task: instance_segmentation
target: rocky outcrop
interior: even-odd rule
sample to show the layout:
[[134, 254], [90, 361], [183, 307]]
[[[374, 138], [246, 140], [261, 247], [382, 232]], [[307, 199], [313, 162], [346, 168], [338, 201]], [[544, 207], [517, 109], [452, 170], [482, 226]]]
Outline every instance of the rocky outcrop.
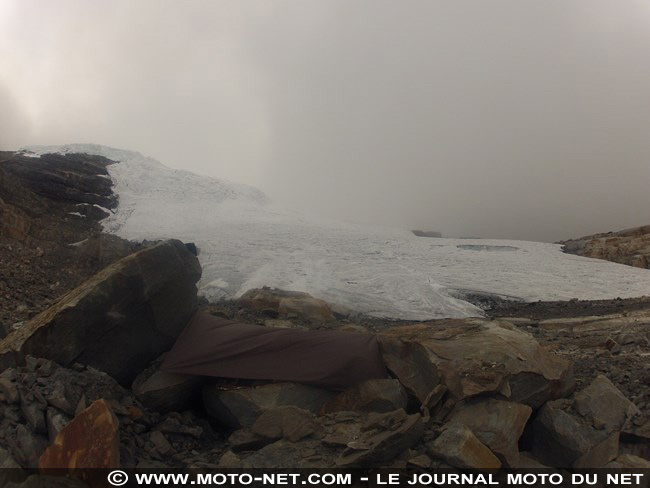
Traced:
[[646, 225], [621, 231], [587, 236], [578, 239], [562, 241], [564, 252], [594, 258], [607, 260], [636, 267], [650, 269], [650, 225]]
[[196, 284], [202, 274], [197, 258], [179, 241], [172, 240], [159, 243], [129, 256], [109, 266], [71, 292], [54, 305], [0, 341], [0, 367], [4, 368], [21, 363], [26, 355], [30, 355], [51, 359], [62, 365], [70, 365], [75, 362], [90, 365], [108, 373], [124, 384], [130, 384], [136, 375], [153, 359], [170, 348], [197, 307]]
[[[515, 402], [523, 403], [537, 408], [550, 399], [562, 397], [574, 387], [570, 363], [548, 352], [530, 335], [505, 322], [476, 319], [444, 320], [390, 329], [378, 335], [387, 365], [408, 388], [416, 380], [419, 385], [438, 376], [454, 398], [460, 400], [479, 395], [498, 394]], [[397, 358], [404, 357], [414, 358], [414, 346], [424, 348], [427, 352], [427, 361], [432, 364], [427, 367], [437, 372], [420, 379], [417, 367], [405, 367]], [[422, 398], [426, 388], [412, 386], [411, 390], [416, 391], [418, 398]], [[426, 365], [423, 357], [420, 362]], [[400, 355], [400, 348], [404, 350]]]

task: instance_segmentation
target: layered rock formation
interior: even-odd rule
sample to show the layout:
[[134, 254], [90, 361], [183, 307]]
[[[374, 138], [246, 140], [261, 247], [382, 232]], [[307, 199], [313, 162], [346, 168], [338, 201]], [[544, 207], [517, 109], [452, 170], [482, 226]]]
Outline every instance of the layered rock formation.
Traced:
[[636, 267], [650, 269], [650, 225], [646, 225], [621, 231], [598, 234], [560, 242], [565, 252], [582, 256], [607, 260]]

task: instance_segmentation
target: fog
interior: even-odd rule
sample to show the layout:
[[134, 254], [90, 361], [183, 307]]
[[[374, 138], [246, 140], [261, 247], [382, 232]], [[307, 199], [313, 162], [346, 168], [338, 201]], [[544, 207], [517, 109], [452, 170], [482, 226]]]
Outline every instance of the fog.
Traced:
[[15, 149], [22, 145], [90, 142], [137, 150], [171, 166], [257, 186], [278, 202], [310, 212], [352, 221], [440, 231], [446, 236], [471, 236], [549, 241], [650, 223], [650, 4], [644, 0], [491, 0], [402, 0], [317, 0], [125, 1], [1, 0], [0, 5], [0, 149]]

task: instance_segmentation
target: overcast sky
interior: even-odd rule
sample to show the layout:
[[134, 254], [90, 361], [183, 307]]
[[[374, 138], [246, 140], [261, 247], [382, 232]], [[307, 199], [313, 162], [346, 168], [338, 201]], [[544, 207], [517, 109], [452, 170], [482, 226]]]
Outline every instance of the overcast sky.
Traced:
[[444, 235], [553, 240], [650, 223], [650, 3], [646, 0], [294, 0], [134, 1], [0, 0], [0, 149], [14, 149], [22, 145], [91, 142], [137, 150], [174, 167], [255, 185], [280, 203], [347, 220], [443, 231]]

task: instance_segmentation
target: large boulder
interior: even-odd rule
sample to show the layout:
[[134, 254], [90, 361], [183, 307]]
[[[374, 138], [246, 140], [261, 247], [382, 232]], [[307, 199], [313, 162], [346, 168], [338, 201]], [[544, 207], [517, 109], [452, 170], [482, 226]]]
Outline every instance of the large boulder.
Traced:
[[420, 403], [424, 403], [427, 398], [434, 388], [439, 385], [440, 377], [437, 367], [432, 360], [430, 353], [423, 345], [403, 337], [397, 332], [404, 330], [401, 328], [392, 330], [393, 333], [385, 333], [378, 336], [382, 356], [387, 368], [397, 377], [408, 393], [416, 398]]
[[597, 430], [592, 425], [570, 411], [570, 402], [562, 400], [557, 400], [548, 403], [540, 410], [533, 423], [533, 433], [534, 439], [532, 453], [543, 464], [560, 468], [601, 468], [618, 456], [619, 448], [619, 431]]
[[621, 391], [607, 378], [602, 375], [598, 375], [589, 386], [575, 395], [574, 406], [575, 410], [583, 417], [591, 422], [594, 427], [598, 429], [604, 429], [609, 431], [620, 430], [626, 422], [629, 419], [640, 413], [639, 409], [623, 395]]
[[331, 391], [309, 386], [292, 383], [274, 383], [250, 388], [228, 389], [222, 389], [218, 384], [205, 386], [203, 390], [203, 400], [207, 413], [218, 422], [232, 429], [238, 429], [242, 427], [251, 427], [264, 412], [282, 406], [292, 406], [318, 414], [325, 403], [332, 399], [336, 395]]
[[197, 259], [180, 240], [167, 240], [139, 251], [107, 267], [64, 297], [58, 302], [0, 341], [0, 370], [23, 362], [26, 355], [49, 358], [64, 366], [77, 362], [95, 367], [108, 373], [123, 384], [129, 385], [136, 375], [152, 360], [171, 347], [197, 307], [197, 282], [201, 275], [201, 268]]
[[603, 467], [618, 456], [620, 432], [633, 424], [631, 420], [640, 414], [639, 409], [623, 395], [613, 383], [603, 375], [599, 375], [585, 388], [574, 395], [572, 399], [559, 400], [547, 403], [541, 410], [533, 424], [534, 441], [533, 452], [542, 462], [556, 467], [597, 468]]
[[[409, 356], [399, 352], [401, 347], [404, 351], [413, 350], [413, 344], [421, 346], [428, 352], [428, 361], [433, 365], [430, 382], [435, 383], [435, 374], [439, 374], [441, 381], [456, 400], [463, 400], [474, 396], [497, 393], [515, 402], [526, 404], [536, 409], [549, 400], [565, 396], [573, 390], [574, 386], [571, 363], [545, 350], [531, 335], [506, 322], [472, 319], [442, 320], [390, 329], [378, 335], [387, 365], [408, 388], [411, 383], [422, 383], [427, 378], [418, 378], [416, 368], [405, 368], [406, 372], [400, 372], [400, 366], [396, 358]], [[425, 388], [420, 387], [416, 390], [420, 399]]]
[[478, 439], [494, 453], [506, 467], [519, 468], [519, 452], [518, 443], [533, 409], [527, 405], [492, 399], [478, 399], [458, 406], [450, 416], [447, 425], [450, 427], [456, 424], [468, 427]]

